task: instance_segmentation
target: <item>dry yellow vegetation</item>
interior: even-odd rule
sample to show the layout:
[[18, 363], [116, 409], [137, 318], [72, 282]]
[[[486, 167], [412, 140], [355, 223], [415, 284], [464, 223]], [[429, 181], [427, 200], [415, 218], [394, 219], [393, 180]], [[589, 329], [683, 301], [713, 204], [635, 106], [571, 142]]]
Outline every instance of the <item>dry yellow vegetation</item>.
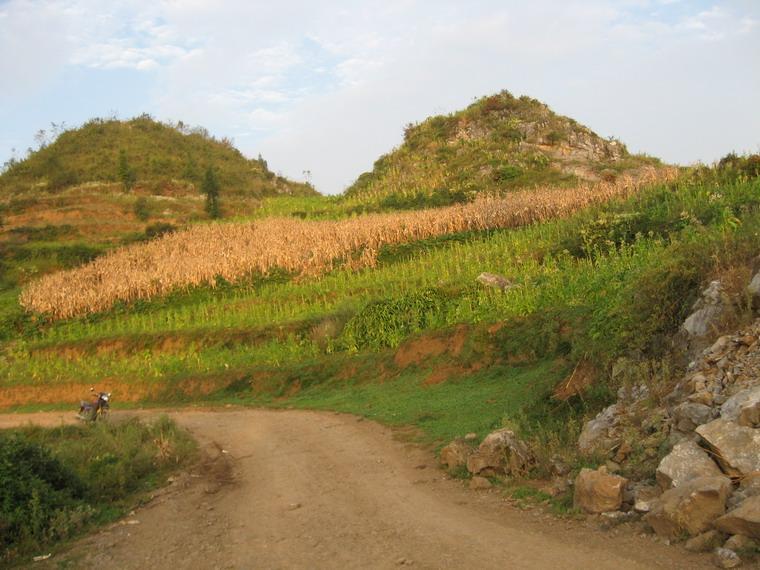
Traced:
[[290, 218], [272, 218], [251, 222], [197, 226], [147, 243], [128, 246], [101, 257], [79, 268], [48, 275], [27, 285], [21, 293], [20, 301], [25, 309], [59, 319], [106, 310], [119, 301], [127, 302], [162, 295], [176, 289], [204, 284], [214, 285], [218, 276], [230, 282], [238, 281], [256, 272], [265, 274], [275, 268], [307, 276], [322, 274], [344, 263], [356, 268], [373, 266], [382, 245], [408, 242], [458, 232], [514, 227], [568, 215], [589, 205], [628, 196], [644, 186], [675, 175], [674, 170], [652, 170], [634, 179], [626, 177], [615, 182], [572, 188], [543, 188], [514, 192], [502, 197], [481, 197], [471, 203], [429, 210], [369, 215], [336, 221], [307, 221]]

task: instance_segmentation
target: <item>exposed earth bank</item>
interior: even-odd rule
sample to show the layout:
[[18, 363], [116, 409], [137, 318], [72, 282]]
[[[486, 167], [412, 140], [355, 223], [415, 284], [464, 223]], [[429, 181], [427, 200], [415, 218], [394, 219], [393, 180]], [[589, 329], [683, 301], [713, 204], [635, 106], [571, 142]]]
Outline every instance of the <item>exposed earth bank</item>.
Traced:
[[[587, 569], [712, 568], [708, 558], [682, 551], [631, 533], [604, 533], [581, 522], [560, 520], [536, 511], [522, 512], [501, 499], [497, 491], [471, 492], [459, 482], [447, 478], [429, 451], [402, 441], [399, 433], [349, 415], [298, 411], [234, 410], [229, 411], [176, 411], [169, 414], [197, 437], [204, 451], [204, 461], [189, 473], [177, 477], [170, 486], [125, 520], [82, 540], [45, 561], [33, 564], [35, 568], [83, 567], [101, 564], [116, 568], [399, 568], [548, 568]], [[55, 425], [72, 420], [73, 414], [41, 413], [37, 414], [0, 414], [0, 429], [27, 423]], [[117, 415], [152, 414], [156, 412], [124, 412]]]

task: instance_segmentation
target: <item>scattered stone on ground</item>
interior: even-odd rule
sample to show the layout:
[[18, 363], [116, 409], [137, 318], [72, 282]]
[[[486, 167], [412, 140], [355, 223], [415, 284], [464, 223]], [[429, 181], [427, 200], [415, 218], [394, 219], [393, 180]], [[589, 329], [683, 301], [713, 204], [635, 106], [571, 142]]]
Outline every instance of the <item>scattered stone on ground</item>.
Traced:
[[490, 489], [494, 486], [487, 478], [479, 476], [473, 476], [469, 483], [469, 488], [472, 490], [485, 490]]
[[601, 467], [597, 470], [582, 469], [575, 481], [574, 498], [574, 506], [588, 513], [602, 513], [610, 511], [617, 511], [622, 506], [624, 490], [628, 479], [615, 475], [609, 474], [606, 467]]
[[742, 563], [741, 558], [732, 550], [722, 547], [714, 549], [714, 563], [720, 568], [728, 569], [740, 567]]
[[509, 475], [517, 475], [524, 474], [532, 463], [532, 458], [529, 452], [527, 445], [516, 437], [513, 431], [506, 429], [501, 429], [491, 433], [483, 440], [478, 448], [468, 457], [466, 462], [468, 471], [473, 474], [488, 475], [504, 474]]
[[712, 529], [693, 537], [686, 541], [685, 545], [685, 549], [691, 552], [699, 553], [712, 551], [716, 548], [724, 545], [725, 539], [725, 535], [714, 529]]
[[513, 288], [517, 286], [510, 280], [503, 276], [496, 274], [484, 272], [477, 277], [476, 281], [486, 286], [499, 289], [503, 291]]
[[473, 453], [473, 448], [463, 439], [457, 438], [440, 450], [440, 462], [449, 469], [453, 469], [466, 466], [468, 457]]

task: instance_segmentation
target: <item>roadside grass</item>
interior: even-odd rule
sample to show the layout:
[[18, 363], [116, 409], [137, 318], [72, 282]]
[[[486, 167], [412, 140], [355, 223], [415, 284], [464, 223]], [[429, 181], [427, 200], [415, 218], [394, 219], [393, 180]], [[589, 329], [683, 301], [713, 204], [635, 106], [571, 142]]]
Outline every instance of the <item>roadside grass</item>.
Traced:
[[517, 416], [524, 408], [547, 396], [553, 387], [568, 370], [561, 362], [545, 361], [529, 367], [516, 367], [497, 365], [437, 384], [423, 385], [420, 370], [412, 368], [391, 379], [375, 381], [328, 381], [305, 388], [296, 394], [274, 404], [278, 406], [314, 409], [327, 409], [359, 415], [392, 426], [414, 426], [420, 429], [419, 441], [440, 447], [454, 438], [474, 431], [481, 438], [494, 429], [502, 426], [504, 418]]
[[196, 454], [196, 445], [193, 439], [165, 415], [150, 423], [143, 423], [135, 419], [119, 422], [49, 428], [29, 427], [0, 431], [0, 510], [2, 562], [21, 561], [22, 557], [78, 535], [90, 528], [115, 520], [130, 510], [150, 491], [163, 484], [168, 474], [190, 462]]

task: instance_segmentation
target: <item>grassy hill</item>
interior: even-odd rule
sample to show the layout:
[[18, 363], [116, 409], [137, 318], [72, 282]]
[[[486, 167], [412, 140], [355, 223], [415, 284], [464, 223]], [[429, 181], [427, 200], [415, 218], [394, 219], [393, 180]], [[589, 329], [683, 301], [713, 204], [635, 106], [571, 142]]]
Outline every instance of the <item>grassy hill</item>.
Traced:
[[189, 128], [180, 123], [172, 125], [156, 121], [146, 114], [127, 121], [94, 118], [79, 128], [64, 131], [50, 144], [44, 144], [24, 160], [13, 163], [0, 177], [0, 196], [14, 195], [28, 191], [57, 191], [68, 187], [91, 183], [121, 182], [123, 177], [123, 162], [131, 173], [137, 186], [157, 195], [190, 187], [200, 188], [205, 170], [212, 166], [225, 193], [259, 198], [276, 195], [316, 195], [315, 191], [309, 185], [293, 182], [272, 173], [263, 159], [251, 160], [244, 157], [228, 139], [217, 140], [202, 128]]
[[505, 91], [498, 94], [482, 98], [463, 110], [452, 114], [431, 117], [418, 124], [411, 124], [406, 127], [404, 141], [401, 146], [376, 160], [372, 171], [362, 174], [345, 193], [347, 198], [360, 198], [386, 206], [400, 208], [440, 205], [471, 200], [474, 194], [484, 192], [502, 192], [539, 185], [574, 185], [580, 182], [611, 181], [623, 173], [634, 173], [640, 166], [657, 164], [656, 160], [647, 157], [630, 155], [623, 144], [614, 140], [606, 140], [572, 119], [555, 114], [545, 104], [525, 96], [517, 98]]

